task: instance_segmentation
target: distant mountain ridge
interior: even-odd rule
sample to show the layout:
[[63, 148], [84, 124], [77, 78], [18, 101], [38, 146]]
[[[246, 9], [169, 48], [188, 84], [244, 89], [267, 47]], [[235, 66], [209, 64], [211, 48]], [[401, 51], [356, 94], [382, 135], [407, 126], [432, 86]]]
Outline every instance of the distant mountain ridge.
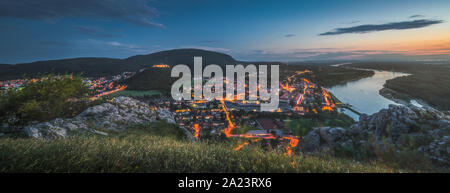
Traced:
[[184, 64], [189, 66], [193, 66], [193, 61], [194, 63], [193, 56], [202, 56], [204, 65], [212, 64], [216, 64], [222, 66], [233, 64], [235, 64], [239, 61], [237, 61], [229, 55], [217, 52], [203, 50], [197, 49], [176, 49], [174, 50], [162, 51], [146, 55], [138, 55], [130, 57], [124, 60], [129, 64], [136, 65], [140, 65], [144, 64], [143, 68], [144, 67], [155, 64], [160, 64], [162, 63], [170, 65]]
[[[28, 76], [36, 76], [37, 74], [54, 73], [64, 73], [69, 72], [78, 73], [82, 73], [86, 76], [105, 76], [118, 74], [125, 71], [136, 71], [143, 68], [147, 68], [157, 64], [167, 64], [173, 66], [179, 64], [184, 64], [189, 66], [193, 66], [193, 56], [203, 56], [203, 65], [216, 64], [220, 66], [239, 64], [247, 64], [250, 62], [244, 62], [238, 61], [229, 55], [217, 52], [198, 49], [172, 49], [174, 50], [169, 50], [157, 52], [145, 55], [136, 55], [124, 59], [104, 58], [89, 57], [42, 61], [12, 65], [6, 64], [0, 64], [0, 80], [4, 80], [20, 78], [25, 74]], [[262, 62], [268, 64], [270, 63]]]

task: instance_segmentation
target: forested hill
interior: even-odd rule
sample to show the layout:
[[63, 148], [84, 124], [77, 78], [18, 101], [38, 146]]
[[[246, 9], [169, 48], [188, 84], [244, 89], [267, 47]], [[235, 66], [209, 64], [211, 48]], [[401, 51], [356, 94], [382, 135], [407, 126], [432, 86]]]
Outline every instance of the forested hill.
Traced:
[[[103, 58], [77, 58], [57, 60], [40, 61], [13, 65], [4, 64], [0, 64], [0, 80], [14, 79], [22, 77], [23, 75], [32, 76], [45, 73], [65, 73], [67, 72], [82, 73], [86, 76], [103, 76], [114, 75], [126, 71], [136, 71], [143, 68], [150, 67], [156, 64], [167, 64], [171, 66], [179, 64], [184, 64], [189, 66], [193, 66], [193, 56], [203, 56], [203, 65], [215, 64], [222, 66], [241, 63], [245, 64], [249, 62], [241, 62], [237, 61], [229, 55], [217, 52], [195, 49], [175, 49], [171, 50], [157, 52], [146, 55], [138, 55], [123, 59]], [[269, 63], [262, 62], [265, 64], [271, 64]]]
[[203, 65], [216, 64], [220, 66], [235, 64], [238, 62], [230, 56], [222, 53], [203, 50], [197, 49], [177, 49], [173, 50], [170, 50], [158, 52], [146, 55], [138, 55], [130, 57], [123, 61], [128, 65], [141, 67], [141, 68], [156, 64], [167, 64], [173, 66], [179, 64], [184, 64], [193, 67], [194, 60], [193, 59], [194, 56], [202, 56]]
[[53, 60], [43, 61], [39, 61], [30, 63], [26, 63], [13, 65], [9, 65], [1, 68], [0, 77], [1, 80], [20, 78], [25, 75], [28, 76], [34, 76], [38, 74], [53, 73], [64, 73], [69, 72], [78, 73], [82, 73], [89, 76], [99, 76], [113, 74], [130, 68], [123, 64], [123, 61], [119, 59], [103, 58], [74, 58], [72, 59]]

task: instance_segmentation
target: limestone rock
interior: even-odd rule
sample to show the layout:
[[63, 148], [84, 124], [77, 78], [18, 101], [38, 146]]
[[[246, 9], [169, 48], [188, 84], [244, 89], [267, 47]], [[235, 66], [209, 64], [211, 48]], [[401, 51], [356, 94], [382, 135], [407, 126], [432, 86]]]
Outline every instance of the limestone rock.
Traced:
[[[450, 165], [450, 144], [448, 135], [450, 132], [450, 116], [449, 112], [443, 112], [430, 108], [421, 108], [413, 106], [405, 106], [389, 105], [389, 107], [369, 116], [364, 114], [360, 116], [358, 123], [354, 124], [347, 129], [325, 127], [315, 128], [304, 137], [303, 152], [317, 152], [327, 150], [331, 150], [337, 146], [356, 149], [355, 151], [369, 147], [381, 151], [404, 151], [405, 147], [412, 148], [411, 151], [417, 150], [423, 153], [436, 163], [448, 166]], [[420, 144], [413, 147], [410, 144]]]
[[[66, 119], [57, 118], [48, 122], [37, 123], [29, 125], [24, 128], [28, 136], [35, 138], [51, 139], [60, 137], [64, 138], [71, 135], [72, 133], [81, 132], [89, 132], [104, 135], [108, 134], [100, 130], [109, 130], [120, 131], [125, 129], [131, 125], [143, 124], [155, 121], [157, 114], [146, 104], [137, 100], [127, 97], [115, 97], [110, 103], [106, 103], [90, 107], [75, 117], [74, 118]], [[164, 119], [173, 119], [173, 115], [169, 112], [163, 112]]]

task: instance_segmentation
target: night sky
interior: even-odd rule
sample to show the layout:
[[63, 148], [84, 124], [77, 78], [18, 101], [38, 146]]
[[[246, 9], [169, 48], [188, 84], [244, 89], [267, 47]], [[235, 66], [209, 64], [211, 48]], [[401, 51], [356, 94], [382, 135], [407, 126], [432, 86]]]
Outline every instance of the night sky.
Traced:
[[181, 48], [197, 48], [227, 53], [239, 60], [260, 61], [347, 60], [352, 59], [371, 59], [400, 60], [405, 59], [424, 60], [450, 60], [450, 0], [425, 1], [367, 1], [321, 1], [313, 0], [309, 1], [221, 0], [94, 0], [0, 0], [0, 63], [12, 64], [42, 60], [82, 57], [100, 57], [123, 58], [139, 54], [146, 54], [163, 50]]

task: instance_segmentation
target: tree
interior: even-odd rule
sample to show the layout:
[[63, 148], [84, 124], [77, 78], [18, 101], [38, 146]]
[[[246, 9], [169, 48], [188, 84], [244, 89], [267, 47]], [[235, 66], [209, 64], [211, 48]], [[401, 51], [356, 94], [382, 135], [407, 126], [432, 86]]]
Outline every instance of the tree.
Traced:
[[83, 83], [83, 78], [79, 75], [68, 74], [66, 75], [55, 75], [49, 74], [36, 79], [27, 81], [24, 85], [22, 89], [8, 89], [0, 98], [0, 119], [2, 122], [11, 117], [15, 117], [17, 121], [9, 124], [26, 124], [32, 121], [47, 121], [57, 117], [70, 117], [87, 107], [87, 102], [89, 89], [85, 83]]

